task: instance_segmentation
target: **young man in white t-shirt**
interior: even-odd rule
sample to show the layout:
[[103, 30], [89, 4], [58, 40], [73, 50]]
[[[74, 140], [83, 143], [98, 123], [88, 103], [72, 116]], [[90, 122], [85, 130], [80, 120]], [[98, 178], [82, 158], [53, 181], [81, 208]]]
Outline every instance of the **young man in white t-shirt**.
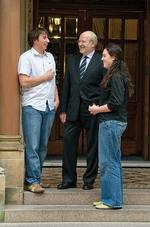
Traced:
[[53, 124], [54, 119], [56, 110], [59, 104], [59, 100], [58, 93], [55, 81], [56, 70], [56, 66], [54, 58], [52, 54], [46, 51], [49, 41], [48, 36], [48, 32], [43, 28], [37, 28], [28, 33], [28, 41], [31, 48], [20, 56], [18, 67], [19, 80], [22, 90], [22, 123], [25, 146], [25, 181], [26, 189], [32, 192], [37, 193], [43, 193], [44, 189], [41, 184], [42, 166], [46, 156], [47, 152], [47, 147], [51, 129]]

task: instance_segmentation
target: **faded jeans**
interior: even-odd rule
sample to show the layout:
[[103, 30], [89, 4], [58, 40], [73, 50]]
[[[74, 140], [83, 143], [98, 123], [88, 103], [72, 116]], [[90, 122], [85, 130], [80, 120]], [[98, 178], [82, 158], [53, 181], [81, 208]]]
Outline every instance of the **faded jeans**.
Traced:
[[43, 163], [46, 157], [47, 153], [47, 147], [49, 138], [55, 115], [55, 110], [50, 110], [47, 104], [45, 111], [40, 111], [35, 109], [31, 106], [26, 106], [22, 107], [22, 120], [23, 132], [25, 144], [25, 183], [30, 184], [36, 183], [40, 183], [41, 179], [42, 169]]
[[126, 129], [127, 123], [114, 120], [109, 120], [111, 121], [105, 121], [99, 124], [99, 145], [98, 143], [99, 149], [99, 166], [100, 170], [101, 192], [101, 199], [100, 199], [104, 204], [114, 208], [121, 208], [123, 204], [123, 190], [122, 177], [121, 156], [121, 137], [125, 129]]

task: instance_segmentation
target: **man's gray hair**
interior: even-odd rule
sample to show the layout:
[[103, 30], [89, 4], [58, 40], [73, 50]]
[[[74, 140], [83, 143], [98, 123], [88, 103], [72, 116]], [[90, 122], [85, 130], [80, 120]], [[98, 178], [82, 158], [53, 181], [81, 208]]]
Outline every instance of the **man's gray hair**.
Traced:
[[96, 46], [98, 42], [98, 40], [97, 35], [92, 31], [88, 31], [90, 32], [91, 40]]
[[97, 45], [98, 41], [97, 35], [92, 31], [86, 31], [81, 34], [85, 34], [89, 37], [89, 41], [91, 41], [94, 45], [95, 43], [95, 47]]

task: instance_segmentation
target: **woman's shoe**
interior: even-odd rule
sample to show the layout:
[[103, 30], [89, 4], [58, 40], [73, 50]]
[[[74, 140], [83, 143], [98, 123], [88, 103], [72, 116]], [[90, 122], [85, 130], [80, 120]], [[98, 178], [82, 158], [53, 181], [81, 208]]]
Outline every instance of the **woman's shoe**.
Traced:
[[102, 204], [102, 201], [95, 201], [97, 202], [93, 202], [93, 206], [99, 205]]
[[111, 207], [106, 205], [102, 203], [101, 203], [99, 204], [98, 204], [95, 206], [97, 210], [98, 209], [113, 209]]
[[111, 207], [102, 203], [100, 204], [99, 204], [95, 206], [97, 210], [98, 209], [122, 209], [122, 207]]

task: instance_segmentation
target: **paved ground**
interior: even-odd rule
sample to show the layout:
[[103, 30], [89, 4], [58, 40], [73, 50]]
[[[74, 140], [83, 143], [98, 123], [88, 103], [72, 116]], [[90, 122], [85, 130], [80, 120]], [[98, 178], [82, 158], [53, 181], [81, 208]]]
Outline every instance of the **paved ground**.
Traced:
[[[150, 188], [150, 168], [136, 168], [138, 167], [132, 168], [125, 168], [127, 167], [123, 168], [123, 178], [124, 188]], [[44, 183], [49, 183], [51, 187], [56, 187], [59, 182], [60, 184], [61, 180], [61, 167], [48, 167], [43, 168], [43, 174], [42, 179]], [[77, 183], [77, 187], [81, 188], [83, 183], [82, 181], [82, 177], [85, 169], [84, 167], [80, 167], [78, 168], [77, 169], [78, 180]], [[98, 188], [100, 184], [99, 179], [99, 175], [98, 175], [94, 186], [97, 188]]]

